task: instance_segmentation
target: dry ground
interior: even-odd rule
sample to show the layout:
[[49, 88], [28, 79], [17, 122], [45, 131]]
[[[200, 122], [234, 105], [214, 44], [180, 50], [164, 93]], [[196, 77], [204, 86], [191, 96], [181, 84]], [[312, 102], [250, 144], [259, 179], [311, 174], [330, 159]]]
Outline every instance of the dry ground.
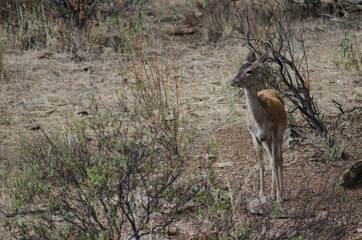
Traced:
[[[252, 145], [244, 121], [246, 107], [244, 98], [229, 88], [228, 84], [238, 63], [248, 51], [244, 43], [238, 40], [225, 37], [217, 44], [208, 43], [200, 29], [196, 29], [194, 34], [177, 36], [175, 46], [177, 54], [176, 60], [181, 69], [180, 85], [181, 89], [181, 105], [187, 114], [188, 124], [196, 130], [195, 144], [191, 150], [194, 157], [190, 166], [196, 177], [199, 169], [205, 164], [228, 162], [230, 167], [213, 167], [226, 189], [239, 187], [245, 194], [256, 197], [258, 193], [258, 165], [255, 160]], [[84, 52], [85, 61], [78, 63], [72, 62], [70, 54], [50, 51], [50, 56], [43, 58], [45, 51], [24, 51], [9, 49], [5, 53], [5, 67], [12, 77], [11, 82], [0, 82], [0, 100], [1, 104], [0, 119], [0, 161], [6, 161], [13, 156], [19, 148], [22, 133], [29, 131], [29, 126], [39, 125], [43, 129], [47, 131], [63, 129], [68, 117], [82, 118], [78, 113], [88, 110], [91, 95], [97, 92], [106, 106], [115, 106], [117, 101], [114, 93], [122, 79], [119, 73], [121, 64], [119, 60], [122, 56], [111, 49], [105, 49], [101, 55], [90, 52]], [[317, 191], [322, 172], [327, 171], [338, 177], [349, 165], [362, 157], [361, 124], [361, 110], [339, 116], [339, 111], [332, 102], [333, 99], [342, 104], [345, 111], [362, 104], [362, 86], [361, 77], [342, 67], [338, 68], [334, 62], [342, 60], [338, 45], [343, 37], [343, 31], [338, 24], [312, 19], [304, 23], [307, 54], [309, 58], [310, 76], [312, 91], [315, 100], [318, 104], [322, 113], [326, 115], [326, 124], [339, 149], [344, 149], [344, 158], [331, 159], [318, 151], [309, 140], [299, 137], [294, 137], [289, 146], [284, 145], [285, 175], [285, 184], [288, 197], [292, 202], [306, 177], [312, 180]], [[357, 233], [357, 229], [362, 230], [362, 224], [352, 227], [345, 239], [355, 239], [362, 238], [362, 233]], [[351, 197], [362, 210], [362, 189], [351, 190]], [[301, 130], [318, 144], [323, 144], [311, 130]], [[170, 36], [164, 35], [161, 41], [167, 46], [170, 42]], [[288, 110], [294, 107], [285, 99]], [[304, 124], [300, 118], [296, 116], [298, 124]], [[217, 142], [216, 147], [209, 147], [212, 142]], [[271, 173], [267, 167], [267, 181]], [[361, 31], [357, 36], [362, 40]]]

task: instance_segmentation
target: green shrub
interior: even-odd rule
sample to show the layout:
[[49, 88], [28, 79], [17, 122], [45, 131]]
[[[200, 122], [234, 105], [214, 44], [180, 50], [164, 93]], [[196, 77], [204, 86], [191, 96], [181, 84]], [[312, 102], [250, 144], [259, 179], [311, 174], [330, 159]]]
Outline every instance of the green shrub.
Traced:
[[355, 71], [355, 73], [362, 75], [362, 71], [361, 67], [362, 63], [362, 56], [359, 48], [359, 44], [357, 36], [357, 33], [353, 31], [353, 27], [354, 21], [356, 21], [351, 15], [352, 10], [352, 6], [351, 4], [346, 10], [345, 14], [343, 18], [344, 20], [343, 24], [344, 36], [341, 43], [338, 45], [342, 52], [343, 57], [345, 60], [344, 64], [347, 69], [351, 69]]

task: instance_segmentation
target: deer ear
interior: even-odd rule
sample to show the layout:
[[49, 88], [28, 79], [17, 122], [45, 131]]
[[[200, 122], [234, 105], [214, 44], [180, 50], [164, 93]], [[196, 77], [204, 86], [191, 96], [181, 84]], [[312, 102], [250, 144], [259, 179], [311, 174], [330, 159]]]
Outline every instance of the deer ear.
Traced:
[[245, 63], [246, 62], [252, 63], [256, 61], [256, 57], [255, 52], [254, 50], [251, 50], [247, 55], [245, 59]]
[[264, 63], [268, 56], [269, 52], [269, 50], [267, 51], [263, 54], [262, 54], [258, 60], [258, 64], [260, 65], [260, 64]]

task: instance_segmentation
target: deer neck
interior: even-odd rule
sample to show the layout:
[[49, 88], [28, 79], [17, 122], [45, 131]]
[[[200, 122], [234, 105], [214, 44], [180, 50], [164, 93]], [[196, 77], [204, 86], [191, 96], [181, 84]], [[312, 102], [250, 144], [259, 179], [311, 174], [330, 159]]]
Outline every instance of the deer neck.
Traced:
[[257, 91], [255, 86], [251, 86], [253, 87], [245, 88], [244, 91], [245, 93], [247, 106], [251, 116], [258, 122], [263, 121], [263, 120], [265, 117], [265, 113], [262, 107], [258, 97], [257, 95]]

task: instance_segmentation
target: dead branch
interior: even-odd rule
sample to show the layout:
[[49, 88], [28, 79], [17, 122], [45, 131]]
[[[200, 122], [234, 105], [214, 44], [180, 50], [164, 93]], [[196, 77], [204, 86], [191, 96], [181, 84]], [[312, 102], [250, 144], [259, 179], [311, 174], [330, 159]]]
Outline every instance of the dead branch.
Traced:
[[326, 148], [318, 145], [319, 144], [314, 143], [314, 142], [311, 138], [295, 129], [296, 128], [290, 127], [293, 132], [294, 132], [299, 136], [308, 140], [319, 152], [324, 152], [321, 150]]
[[9, 218], [11, 218], [17, 216], [18, 216], [35, 215], [44, 213], [47, 211], [44, 209], [32, 210], [26, 211], [22, 211], [18, 212], [8, 213], [1, 209], [0, 208], [0, 212], [4, 217]]
[[340, 111], [341, 113], [337, 116], [340, 116], [346, 113], [350, 113], [358, 109], [362, 109], [362, 106], [356, 106], [348, 110], [344, 110], [342, 106], [343, 105], [339, 103], [335, 100], [332, 100], [332, 101]]
[[338, 109], [340, 110], [341, 114], [339, 114], [339, 116], [345, 113], [343, 109], [341, 104], [334, 100], [331, 101], [336, 105], [337, 105]]

